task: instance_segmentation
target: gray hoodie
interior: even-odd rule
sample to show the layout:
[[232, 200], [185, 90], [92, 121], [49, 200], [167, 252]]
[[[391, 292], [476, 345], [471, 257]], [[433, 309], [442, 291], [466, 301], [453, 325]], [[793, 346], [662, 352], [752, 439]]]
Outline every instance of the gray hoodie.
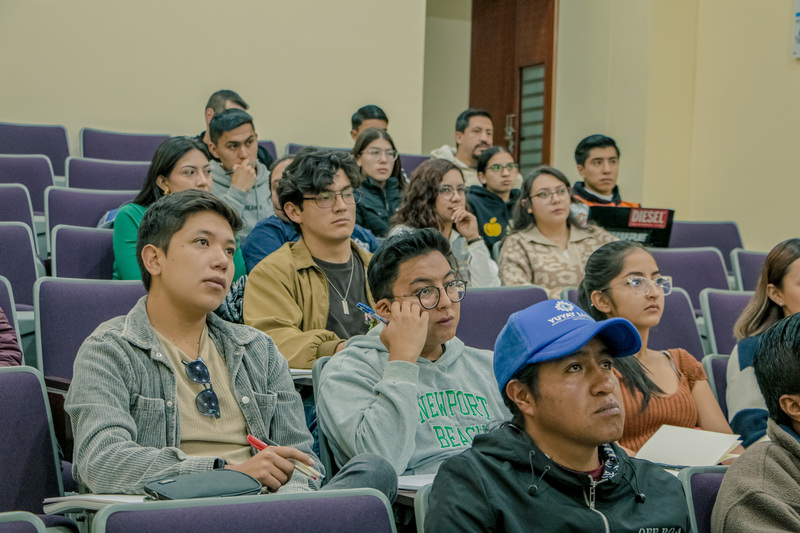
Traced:
[[351, 338], [344, 350], [334, 355], [325, 367], [320, 380], [317, 404], [318, 421], [329, 441], [337, 463], [342, 464], [357, 454], [367, 452], [374, 453], [389, 461], [399, 475], [435, 473], [444, 460], [467, 449], [475, 435], [485, 431], [488, 425], [510, 419], [510, 413], [504, 405], [495, 380], [492, 363], [492, 352], [467, 347], [457, 338], [448, 341], [443, 355], [435, 363], [419, 357], [417, 364], [399, 361], [388, 362], [388, 351], [378, 337], [383, 326], [379, 325], [365, 335]]
[[261, 162], [257, 163], [257, 172], [256, 183], [248, 192], [244, 192], [237, 188], [231, 186], [231, 180], [230, 173], [224, 169], [218, 161], [211, 161], [211, 175], [213, 183], [212, 193], [230, 205], [243, 218], [244, 228], [238, 235], [243, 241], [258, 221], [274, 214], [274, 209], [272, 205], [268, 169]]

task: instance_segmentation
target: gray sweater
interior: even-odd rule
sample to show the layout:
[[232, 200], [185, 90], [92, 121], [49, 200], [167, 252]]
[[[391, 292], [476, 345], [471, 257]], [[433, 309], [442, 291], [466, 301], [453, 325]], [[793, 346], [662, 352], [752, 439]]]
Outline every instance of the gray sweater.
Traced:
[[[216, 457], [187, 456], [180, 448], [180, 431], [177, 405], [175, 372], [161, 348], [148, 319], [145, 295], [128, 314], [101, 324], [81, 346], [74, 365], [74, 372], [65, 407], [71, 418], [75, 444], [73, 471], [75, 478], [96, 493], [142, 493], [144, 483], [171, 476], [212, 470]], [[301, 400], [294, 387], [287, 363], [268, 336], [250, 327], [228, 323], [209, 313], [207, 320], [210, 337], [227, 364], [232, 389], [251, 434], [263, 440], [268, 437], [282, 445], [297, 448], [313, 457], [317, 471], [322, 466], [311, 450], [312, 437], [306, 428]], [[300, 492], [319, 488], [317, 483], [302, 475], [295, 475], [279, 492]]]
[[274, 209], [272, 204], [268, 170], [265, 165], [259, 162], [256, 167], [257, 171], [256, 183], [247, 193], [231, 185], [231, 178], [218, 161], [211, 161], [211, 175], [213, 184], [212, 193], [230, 205], [242, 217], [244, 224], [244, 229], [237, 234], [243, 240], [255, 226], [257, 222], [274, 214]]
[[466, 347], [457, 337], [447, 342], [445, 352], [435, 363], [419, 357], [417, 364], [399, 361], [388, 362], [388, 351], [379, 338], [380, 324], [366, 335], [351, 338], [344, 350], [334, 355], [324, 368], [320, 382], [317, 409], [320, 426], [328, 437], [337, 463], [341, 464], [358, 454], [368, 452], [377, 454], [390, 462], [398, 474], [416, 474], [435, 473], [445, 459], [462, 452], [470, 446], [474, 436], [485, 431], [488, 425], [510, 419], [510, 414], [501, 399], [492, 366], [492, 352]]

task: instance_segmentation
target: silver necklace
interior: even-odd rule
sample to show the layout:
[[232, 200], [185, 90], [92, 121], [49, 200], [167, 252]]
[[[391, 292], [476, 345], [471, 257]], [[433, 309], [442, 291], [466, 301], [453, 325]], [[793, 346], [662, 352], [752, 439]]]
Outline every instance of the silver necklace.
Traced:
[[344, 315], [349, 315], [349, 307], [347, 303], [347, 297], [348, 297], [352, 282], [354, 269], [353, 253], [351, 251], [351, 256], [349, 261], [350, 265], [350, 275], [348, 285], [344, 295], [341, 294], [331, 281], [326, 274], [326, 278], [329, 284], [342, 301], [342, 307]]

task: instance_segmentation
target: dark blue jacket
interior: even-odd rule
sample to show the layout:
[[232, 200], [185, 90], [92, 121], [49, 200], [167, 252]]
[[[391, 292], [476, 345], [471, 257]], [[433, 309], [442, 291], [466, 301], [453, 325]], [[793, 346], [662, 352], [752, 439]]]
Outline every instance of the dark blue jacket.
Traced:
[[491, 253], [495, 241], [500, 241], [505, 237], [508, 225], [512, 217], [512, 210], [522, 192], [518, 189], [511, 189], [509, 202], [504, 202], [499, 196], [489, 191], [482, 186], [474, 185], [469, 188], [467, 200], [471, 210], [477, 219], [479, 231]]
[[374, 179], [368, 176], [359, 188], [361, 196], [360, 200], [356, 207], [356, 223], [369, 230], [378, 237], [383, 238], [387, 235], [390, 225], [390, 219], [394, 214], [402, 198], [402, 191], [396, 178], [391, 177], [386, 180], [385, 188], [379, 187]]

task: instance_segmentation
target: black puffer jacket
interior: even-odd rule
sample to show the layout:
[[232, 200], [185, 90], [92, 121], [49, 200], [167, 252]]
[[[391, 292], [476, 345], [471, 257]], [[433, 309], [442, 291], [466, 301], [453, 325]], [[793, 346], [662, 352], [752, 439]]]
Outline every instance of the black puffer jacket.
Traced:
[[446, 461], [439, 470], [431, 492], [424, 530], [438, 533], [499, 531], [552, 532], [631, 532], [688, 533], [689, 515], [681, 483], [675, 477], [649, 462], [630, 458], [616, 445], [604, 445], [601, 451], [606, 457], [604, 477], [596, 483], [587, 475], [566, 470], [555, 463], [539, 449], [527, 434], [509, 423], [490, 432], [476, 436], [471, 449]]
[[401, 201], [402, 193], [397, 179], [393, 177], [386, 179], [385, 188], [380, 188], [371, 177], [367, 177], [359, 188], [361, 192], [361, 198], [356, 207], [356, 223], [372, 232], [376, 237], [385, 238], [390, 226], [390, 219], [394, 214]]

